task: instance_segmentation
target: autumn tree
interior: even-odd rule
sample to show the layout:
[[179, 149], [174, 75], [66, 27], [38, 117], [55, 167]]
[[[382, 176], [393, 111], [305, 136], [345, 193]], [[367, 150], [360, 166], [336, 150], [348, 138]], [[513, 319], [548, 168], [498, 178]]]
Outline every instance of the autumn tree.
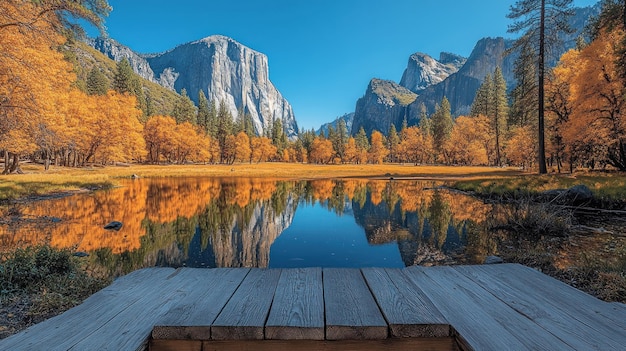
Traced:
[[345, 147], [344, 153], [344, 157], [343, 161], [346, 163], [355, 163], [357, 160], [357, 156], [358, 152], [356, 142], [354, 137], [349, 137]]
[[616, 62], [618, 62], [617, 47], [625, 35], [623, 30], [619, 28], [601, 33], [596, 39], [580, 52], [581, 65], [572, 80], [571, 99], [580, 105], [572, 111], [569, 127], [570, 136], [576, 134], [580, 137], [595, 137], [595, 143], [602, 146], [606, 151], [606, 162], [621, 170], [626, 172], [626, 119], [625, 115], [626, 105], [624, 97], [625, 89]]
[[519, 48], [527, 46], [536, 52], [538, 81], [538, 154], [539, 174], [547, 173], [545, 154], [544, 99], [544, 85], [546, 54], [546, 47], [550, 48], [558, 38], [560, 32], [572, 32], [568, 22], [569, 17], [573, 16], [572, 0], [517, 0], [515, 4], [511, 6], [510, 11], [507, 17], [515, 21], [507, 30], [512, 33], [525, 32], [514, 44], [514, 48]]
[[474, 165], [485, 165], [489, 164], [489, 153], [488, 146], [493, 138], [491, 135], [492, 128], [489, 118], [480, 115], [475, 117], [460, 116], [456, 120], [451, 133], [447, 148], [448, 148], [451, 162], [455, 164]]
[[420, 128], [415, 126], [402, 129], [401, 136], [401, 141], [398, 148], [399, 148], [402, 161], [416, 164], [428, 162], [432, 153], [432, 137]]
[[251, 140], [252, 152], [252, 158], [253, 162], [265, 162], [276, 156], [277, 149], [272, 143], [272, 139], [265, 137], [256, 137]]
[[532, 126], [528, 125], [526, 126], [516, 127], [511, 130], [511, 135], [507, 142], [507, 157], [512, 165], [520, 167], [524, 169], [532, 169], [535, 163], [536, 158], [534, 156], [537, 151], [538, 145], [536, 141], [536, 133], [533, 132]]
[[173, 117], [156, 115], [149, 118], [145, 125], [143, 133], [146, 145], [148, 161], [152, 163], [159, 163], [162, 155], [165, 156], [170, 152], [173, 146], [172, 140], [173, 140], [176, 127], [176, 122]]
[[335, 151], [334, 150], [331, 141], [322, 137], [318, 137], [313, 140], [309, 162], [314, 163], [322, 164], [326, 164], [332, 162]]
[[368, 159], [371, 163], [378, 164], [382, 164], [383, 160], [388, 156], [389, 152], [385, 145], [385, 137], [378, 130], [374, 130], [371, 135], [370, 140], [371, 138], [370, 148], [368, 152]]
[[55, 48], [65, 40], [58, 33], [61, 20], [56, 12], [47, 10], [36, 3], [29, 1], [8, 0], [0, 2], [0, 44], [2, 48], [0, 55], [0, 151], [4, 151], [5, 161], [4, 173], [20, 172], [19, 163], [20, 156], [32, 153], [38, 149], [38, 140], [42, 143], [46, 140], [54, 139], [52, 130], [63, 122], [56, 110], [63, 101], [62, 97], [70, 91], [70, 83], [75, 80], [69, 64]]
[[245, 131], [241, 131], [236, 135], [235, 146], [235, 160], [241, 162], [250, 162], [252, 161], [251, 157], [252, 153], [250, 146], [250, 139], [248, 135]]
[[573, 49], [563, 54], [558, 64], [548, 76], [546, 88], [546, 124], [549, 143], [547, 149], [550, 155], [549, 159], [555, 161], [559, 174], [566, 159], [566, 151], [567, 147], [563, 132], [566, 125], [569, 121], [574, 107], [574, 103], [571, 98], [570, 90], [571, 88], [570, 83], [573, 77], [579, 69], [579, 51]]

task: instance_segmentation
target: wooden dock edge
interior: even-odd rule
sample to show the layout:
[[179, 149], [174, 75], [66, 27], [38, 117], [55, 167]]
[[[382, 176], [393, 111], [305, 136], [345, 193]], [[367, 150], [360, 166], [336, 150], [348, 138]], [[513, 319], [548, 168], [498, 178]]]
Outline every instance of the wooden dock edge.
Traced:
[[456, 338], [452, 337], [440, 338], [392, 338], [376, 340], [339, 340], [335, 341], [325, 340], [235, 340], [224, 341], [180, 340], [151, 339], [149, 343], [149, 351], [214, 351], [272, 351], [279, 350], [308, 351], [312, 350], [329, 351], [367, 351], [371, 350], [392, 351], [408, 351], [421, 350], [444, 351], [460, 351]]

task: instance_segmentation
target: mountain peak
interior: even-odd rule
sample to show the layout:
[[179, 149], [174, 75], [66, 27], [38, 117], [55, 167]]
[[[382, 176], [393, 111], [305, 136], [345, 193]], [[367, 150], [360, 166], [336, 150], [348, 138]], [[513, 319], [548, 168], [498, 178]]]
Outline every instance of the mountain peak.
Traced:
[[95, 41], [90, 44], [116, 61], [126, 56], [137, 73], [169, 89], [180, 92], [184, 88], [192, 100], [197, 103], [200, 90], [217, 105], [223, 102], [233, 117], [237, 118], [240, 111], [250, 114], [257, 133], [261, 135], [272, 126], [275, 119], [280, 119], [286, 134], [292, 139], [297, 136], [298, 128], [291, 105], [280, 93], [269, 79], [269, 70], [267, 56], [243, 45], [229, 37], [221, 35], [212, 35], [202, 39], [180, 45], [166, 52], [140, 56], [128, 48], [112, 40]]
[[400, 85], [410, 90], [415, 93], [419, 93], [430, 86], [440, 83], [450, 75], [458, 71], [461, 66], [465, 63], [465, 59], [457, 55], [446, 53], [441, 53], [441, 59], [439, 61], [424, 53], [418, 52], [410, 55], [407, 66], [400, 81]]

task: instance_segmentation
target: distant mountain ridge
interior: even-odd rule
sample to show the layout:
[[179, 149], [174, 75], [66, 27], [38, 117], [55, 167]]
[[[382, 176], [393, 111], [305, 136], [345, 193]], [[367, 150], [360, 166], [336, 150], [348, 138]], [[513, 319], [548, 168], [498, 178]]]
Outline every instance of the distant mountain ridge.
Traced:
[[351, 134], [354, 115], [352, 111], [351, 113], [347, 113], [337, 118], [334, 121], [324, 124], [314, 132], [318, 135], [328, 135], [329, 127], [336, 129], [340, 120], [344, 120], [348, 134]]
[[[505, 51], [512, 46], [513, 41], [499, 37], [479, 39], [467, 60], [455, 54], [441, 53], [439, 61], [423, 53], [416, 53], [411, 56], [399, 84], [387, 80], [385, 84], [390, 87], [396, 85], [406, 88], [416, 94], [415, 100], [404, 106], [390, 107], [388, 97], [382, 96], [371, 88], [372, 82], [381, 80], [373, 78], [364, 95], [356, 103], [352, 134], [356, 134], [361, 126], [369, 133], [375, 129], [384, 133], [389, 130], [391, 124], [395, 124], [396, 128], [400, 126], [403, 119], [407, 119], [408, 125], [419, 125], [421, 105], [425, 106], [428, 114], [432, 114], [444, 96], [450, 101], [452, 114], [456, 116], [468, 114], [478, 89], [487, 74], [492, 74], [496, 67], [500, 67], [509, 89], [515, 84], [513, 71], [516, 54], [505, 56]], [[554, 56], [548, 60], [548, 66], [554, 66], [561, 54], [575, 46], [576, 38], [582, 33], [590, 17], [599, 13], [600, 5], [598, 4], [592, 7], [576, 8], [574, 17], [570, 20], [570, 24], [577, 32], [563, 36], [563, 46], [554, 49]]]
[[241, 110], [251, 115], [257, 133], [261, 135], [272, 126], [274, 119], [280, 119], [287, 137], [296, 138], [299, 129], [292, 108], [289, 103], [269, 80], [269, 70], [267, 56], [243, 45], [231, 38], [219, 35], [214, 35], [196, 41], [183, 44], [163, 53], [144, 55], [137, 54], [129, 48], [111, 39], [101, 38], [89, 40], [89, 44], [116, 61], [127, 57], [136, 73], [144, 78], [157, 83], [169, 89], [179, 92], [184, 88], [192, 100], [197, 103], [199, 90], [202, 90], [206, 96], [217, 104], [224, 102], [235, 119]]

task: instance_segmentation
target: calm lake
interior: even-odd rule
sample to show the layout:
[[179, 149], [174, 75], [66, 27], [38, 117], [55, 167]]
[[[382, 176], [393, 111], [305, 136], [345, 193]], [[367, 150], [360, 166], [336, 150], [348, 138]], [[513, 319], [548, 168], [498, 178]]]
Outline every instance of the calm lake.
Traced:
[[[264, 179], [162, 178], [127, 180], [119, 188], [18, 205], [25, 219], [15, 223], [0, 225], [0, 244], [5, 248], [45, 243], [90, 254], [85, 258], [94, 272], [114, 276], [118, 276], [140, 268], [153, 266], [226, 267], [401, 267], [409, 265], [470, 264], [482, 263], [487, 255], [497, 254], [503, 242], [511, 242], [500, 233], [491, 233], [489, 228], [501, 211], [495, 206], [469, 196], [442, 189], [443, 182], [407, 180], [337, 180], [281, 181]], [[578, 257], [583, 244], [611, 257], [611, 250], [624, 250], [624, 239], [610, 235], [580, 238], [582, 244], [577, 246], [577, 238], [572, 236], [570, 248], [559, 253], [569, 264]], [[124, 226], [118, 231], [106, 231], [102, 226], [114, 220], [122, 222]], [[524, 250], [535, 249], [525, 242]]]

